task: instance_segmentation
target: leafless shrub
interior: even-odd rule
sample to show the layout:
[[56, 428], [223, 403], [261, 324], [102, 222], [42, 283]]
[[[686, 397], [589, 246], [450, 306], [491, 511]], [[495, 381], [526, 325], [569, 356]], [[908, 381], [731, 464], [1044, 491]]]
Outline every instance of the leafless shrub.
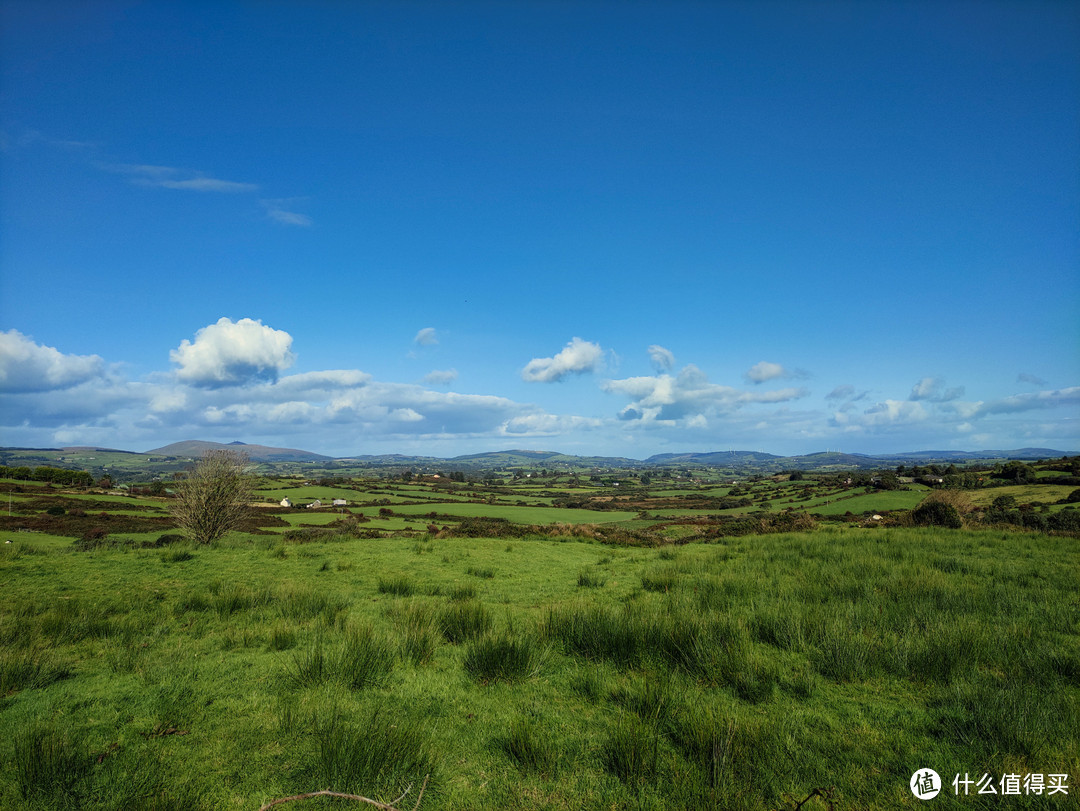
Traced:
[[195, 542], [210, 543], [243, 524], [249, 513], [248, 505], [252, 497], [248, 458], [245, 454], [231, 450], [210, 450], [197, 462], [185, 478], [177, 483], [175, 497], [171, 503], [171, 513], [181, 531]]

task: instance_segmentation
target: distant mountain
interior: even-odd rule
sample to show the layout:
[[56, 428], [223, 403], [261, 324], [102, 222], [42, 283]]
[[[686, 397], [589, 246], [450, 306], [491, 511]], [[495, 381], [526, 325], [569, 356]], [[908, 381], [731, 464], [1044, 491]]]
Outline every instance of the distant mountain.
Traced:
[[535, 466], [539, 465], [555, 468], [559, 466], [582, 467], [640, 467], [643, 463], [638, 460], [616, 457], [594, 457], [570, 455], [547, 451], [508, 450], [464, 455], [448, 458], [396, 454], [366, 455], [338, 458], [339, 462], [356, 462], [368, 465], [386, 467], [440, 467], [473, 470]]
[[302, 450], [253, 445], [240, 442], [222, 443], [197, 440], [187, 440], [144, 452], [153, 455], [196, 458], [202, 456], [207, 450], [237, 450], [246, 453], [251, 461], [260, 462], [308, 462], [333, 461], [330, 457]]
[[571, 455], [550, 451], [509, 450], [505, 451], [474, 454], [455, 457], [447, 461], [455, 463], [489, 464], [498, 464], [506, 466], [534, 465], [541, 464], [554, 467], [559, 465], [618, 467], [639, 466], [641, 461], [622, 457], [599, 457]]
[[730, 450], [732, 451], [700, 452], [674, 453], [657, 454], [647, 458], [644, 463], [654, 465], [669, 465], [690, 464], [728, 467], [783, 459], [783, 457], [761, 452]]
[[995, 459], [1024, 460], [1053, 459], [1076, 454], [1045, 448], [1023, 448], [1011, 450], [957, 451], [925, 451], [901, 453], [884, 456], [878, 458], [923, 460], [936, 461], [973, 461]]
[[464, 471], [476, 474], [514, 469], [545, 468], [555, 471], [573, 471], [579, 474], [599, 470], [705, 467], [729, 470], [735, 475], [769, 475], [793, 470], [831, 472], [896, 468], [902, 466], [986, 463], [990, 461], [1056, 459], [1066, 456], [1080, 456], [1080, 451], [1064, 451], [1047, 448], [972, 451], [934, 450], [873, 455], [829, 451], [795, 456], [782, 456], [756, 451], [737, 450], [656, 454], [642, 461], [623, 457], [579, 456], [556, 452], [519, 449], [463, 455], [451, 458], [398, 454], [333, 457], [302, 450], [232, 442], [226, 443], [191, 440], [172, 444], [143, 453], [91, 446], [43, 449], [0, 447], [0, 465], [13, 466], [59, 465], [70, 468], [107, 472], [116, 479], [139, 481], [154, 476], [169, 476], [185, 468], [211, 448], [244, 451], [254, 463], [274, 464], [274, 472], [308, 472], [323, 475], [353, 468], [399, 472], [410, 468], [415, 472]]

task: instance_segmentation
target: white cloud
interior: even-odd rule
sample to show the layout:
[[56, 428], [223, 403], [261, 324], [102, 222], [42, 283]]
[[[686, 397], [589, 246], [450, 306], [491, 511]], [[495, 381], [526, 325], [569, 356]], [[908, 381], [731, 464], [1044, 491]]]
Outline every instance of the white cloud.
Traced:
[[913, 387], [909, 399], [913, 401], [925, 400], [930, 402], [943, 403], [958, 399], [964, 394], [964, 387], [944, 388], [944, 380], [936, 377], [924, 377]]
[[458, 371], [455, 369], [449, 369], [447, 370], [434, 370], [428, 373], [423, 379], [426, 384], [433, 385], [448, 385], [454, 382], [458, 377]]
[[1041, 386], [1047, 385], [1047, 381], [1035, 375], [1027, 373], [1019, 373], [1016, 381], [1042, 387]]
[[680, 420], [693, 420], [694, 425], [700, 425], [702, 420], [693, 418], [729, 414], [746, 405], [782, 403], [807, 396], [808, 392], [800, 388], [789, 388], [766, 392], [751, 392], [709, 382], [703, 372], [692, 364], [685, 367], [675, 376], [663, 374], [605, 381], [602, 388], [606, 391], [628, 397], [632, 402], [620, 412], [620, 419], [629, 420], [676, 422]]
[[556, 382], [571, 374], [581, 374], [595, 371], [601, 364], [604, 352], [598, 344], [586, 341], [576, 336], [558, 354], [550, 358], [534, 358], [522, 369], [521, 377], [528, 382]]
[[426, 346], [437, 345], [439, 341], [437, 337], [435, 328], [431, 327], [426, 327], [419, 330], [413, 340], [414, 343], [421, 346]]
[[757, 384], [770, 380], [785, 377], [786, 373], [782, 365], [765, 361], [760, 361], [748, 370], [745, 374], [746, 379]]
[[834, 388], [825, 398], [827, 400], [849, 400], [855, 397], [856, 390], [854, 386], [849, 384], [844, 384]]
[[864, 425], [890, 425], [900, 423], [908, 423], [925, 421], [931, 415], [920, 403], [912, 401], [886, 400], [866, 410], [860, 422]]
[[200, 192], [229, 193], [241, 193], [258, 191], [259, 186], [255, 184], [224, 180], [212, 177], [204, 173], [166, 166], [130, 164], [100, 164], [104, 169], [126, 175], [132, 183], [137, 185]]
[[245, 318], [235, 322], [225, 316], [215, 323], [199, 330], [193, 343], [184, 338], [179, 348], [170, 352], [170, 359], [180, 367], [176, 374], [178, 380], [191, 385], [209, 387], [241, 385], [255, 381], [273, 380], [294, 362], [294, 355], [290, 350], [292, 338], [288, 333], [262, 325], [261, 321]]
[[568, 433], [575, 430], [587, 430], [597, 428], [603, 425], [603, 421], [598, 419], [573, 416], [538, 413], [515, 417], [505, 422], [502, 427], [502, 432], [509, 435], [520, 436], [556, 436]]
[[55, 348], [38, 344], [15, 329], [0, 333], [0, 391], [11, 392], [40, 392], [68, 388], [100, 376], [104, 373], [104, 360], [96, 355], [83, 356], [64, 354]]
[[284, 198], [282, 199], [265, 199], [259, 200], [266, 212], [267, 218], [280, 224], [293, 226], [308, 227], [314, 223], [310, 216], [291, 210], [297, 203], [302, 202], [304, 198]]
[[744, 377], [750, 382], [758, 384], [772, 380], [781, 379], [804, 378], [809, 376], [807, 372], [799, 369], [790, 370], [780, 364], [764, 361], [760, 361], [745, 373]]
[[1050, 409], [1060, 407], [1066, 407], [1074, 409], [1080, 406], [1080, 386], [1057, 390], [1043, 391], [1036, 393], [1015, 395], [997, 400], [979, 404], [979, 409], [975, 412], [978, 416], [996, 414], [1013, 414], [1038, 409]]
[[675, 359], [673, 353], [669, 350], [659, 345], [653, 344], [648, 347], [648, 351], [652, 365], [658, 371], [662, 372], [671, 370], [675, 364]]
[[[235, 440], [303, 448], [333, 455], [409, 451], [442, 456], [520, 445], [527, 437], [553, 437], [558, 449], [639, 457], [659, 447], [697, 449], [746, 447], [784, 453], [835, 447], [839, 437], [855, 436], [850, 449], [869, 453], [953, 446], [969, 448], [1038, 446], [1076, 448], [1080, 387], [1026, 393], [992, 400], [943, 400], [951, 390], [936, 377], [918, 381], [913, 401], [904, 387], [872, 406], [865, 389], [844, 383], [827, 394], [830, 410], [796, 410], [792, 402], [808, 395], [799, 387], [728, 386], [712, 383], [698, 367], [601, 382], [601, 389], [622, 399], [607, 417], [563, 413], [493, 395], [466, 395], [437, 389], [455, 379], [455, 369], [430, 371], [422, 385], [378, 381], [359, 369], [335, 369], [286, 374], [293, 360], [290, 335], [253, 320], [224, 318], [204, 328], [173, 352], [174, 372], [152, 372], [144, 381], [128, 381], [98, 356], [68, 356], [12, 330], [0, 336], [0, 429], [8, 445], [100, 444], [141, 451], [184, 438]], [[555, 357], [539, 360], [531, 371], [537, 380], [552, 380], [602, 362], [612, 368], [600, 347], [577, 338]], [[670, 355], [654, 345], [649, 352], [663, 365]]]
[[325, 370], [284, 376], [278, 379], [274, 387], [276, 393], [295, 392], [307, 397], [319, 397], [327, 392], [336, 390], [352, 388], [365, 385], [373, 379], [370, 374], [357, 370]]

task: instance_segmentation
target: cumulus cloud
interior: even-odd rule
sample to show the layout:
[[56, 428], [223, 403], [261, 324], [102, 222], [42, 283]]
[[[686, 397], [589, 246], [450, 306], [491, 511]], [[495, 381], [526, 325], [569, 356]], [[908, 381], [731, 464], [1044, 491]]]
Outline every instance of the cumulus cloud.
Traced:
[[769, 380], [799, 378], [804, 378], [808, 376], [806, 372], [797, 369], [790, 370], [779, 364], [765, 361], [760, 361], [745, 373], [745, 379], [755, 384], [760, 384]]
[[104, 360], [96, 355], [83, 356], [60, 353], [56, 348], [39, 344], [15, 329], [0, 333], [0, 391], [11, 392], [40, 392], [68, 388], [101, 376], [104, 370]]
[[834, 388], [825, 398], [827, 400], [849, 400], [854, 398], [856, 393], [855, 386], [848, 384], [844, 384]]
[[662, 372], [670, 371], [675, 366], [675, 359], [673, 353], [669, 350], [659, 345], [653, 344], [648, 347], [648, 351], [652, 365], [657, 371]]
[[446, 370], [433, 370], [424, 377], [424, 382], [430, 385], [448, 385], [454, 382], [458, 377], [458, 371], [455, 369], [450, 369]]
[[782, 365], [765, 361], [760, 361], [744, 374], [746, 379], [756, 384], [770, 380], [784, 377], [786, 373]]
[[881, 425], [901, 423], [921, 422], [929, 418], [930, 414], [920, 403], [913, 401], [886, 400], [866, 410], [863, 415], [863, 425]]
[[580, 374], [596, 371], [603, 359], [603, 351], [599, 344], [586, 341], [576, 336], [558, 354], [550, 358], [534, 358], [522, 369], [521, 377], [528, 382], [556, 382], [571, 374]]
[[910, 401], [918, 401], [923, 400], [940, 403], [956, 400], [963, 396], [965, 391], [964, 387], [945, 388], [943, 379], [935, 377], [923, 377], [913, 388], [909, 397]]
[[805, 397], [809, 393], [803, 388], [788, 388], [767, 392], [745, 391], [732, 387], [711, 383], [700, 369], [691, 364], [683, 368], [677, 375], [663, 374], [605, 381], [602, 387], [605, 391], [625, 396], [632, 401], [619, 414], [619, 419], [631, 421], [666, 421], [671, 422], [731, 413], [744, 406], [754, 404], [776, 404]]
[[419, 330], [413, 340], [413, 343], [420, 346], [430, 346], [439, 344], [435, 328], [431, 327], [426, 327]]
[[1034, 393], [1017, 395], [988, 402], [978, 402], [970, 416], [979, 416], [995, 414], [1011, 414], [1040, 409], [1051, 409], [1061, 407], [1065, 407], [1074, 409], [1080, 406], [1080, 387], [1071, 387], [1063, 389], [1044, 391]]
[[554, 436], [582, 429], [587, 430], [603, 426], [603, 421], [598, 419], [573, 416], [537, 413], [512, 418], [502, 425], [502, 432], [508, 435], [521, 436]]
[[334, 390], [351, 388], [364, 385], [373, 379], [370, 374], [357, 370], [324, 370], [290, 375], [279, 378], [275, 385], [275, 396], [289, 392], [294, 392], [310, 397], [317, 397]]
[[537, 412], [534, 407], [523, 405], [502, 397], [490, 395], [471, 395], [434, 391], [410, 384], [373, 383], [363, 388], [340, 393], [329, 401], [321, 418], [325, 422], [352, 426], [364, 432], [387, 432], [398, 435], [433, 436], [464, 435], [493, 435], [507, 420]]
[[196, 334], [194, 342], [184, 339], [178, 348], [170, 352], [170, 359], [179, 366], [176, 375], [178, 380], [191, 385], [205, 387], [234, 386], [259, 381], [275, 380], [281, 372], [293, 364], [294, 356], [290, 349], [292, 338], [288, 333], [265, 326], [258, 320], [243, 318], [236, 322], [223, 316], [216, 323], [200, 329]]

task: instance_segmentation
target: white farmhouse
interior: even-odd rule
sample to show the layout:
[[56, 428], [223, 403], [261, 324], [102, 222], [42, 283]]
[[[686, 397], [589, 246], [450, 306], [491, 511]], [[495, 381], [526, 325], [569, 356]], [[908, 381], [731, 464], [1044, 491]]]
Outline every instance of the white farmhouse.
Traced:
[[280, 505], [281, 507], [285, 507], [287, 508], [292, 507], [292, 503], [290, 499], [286, 497], [281, 500]]

